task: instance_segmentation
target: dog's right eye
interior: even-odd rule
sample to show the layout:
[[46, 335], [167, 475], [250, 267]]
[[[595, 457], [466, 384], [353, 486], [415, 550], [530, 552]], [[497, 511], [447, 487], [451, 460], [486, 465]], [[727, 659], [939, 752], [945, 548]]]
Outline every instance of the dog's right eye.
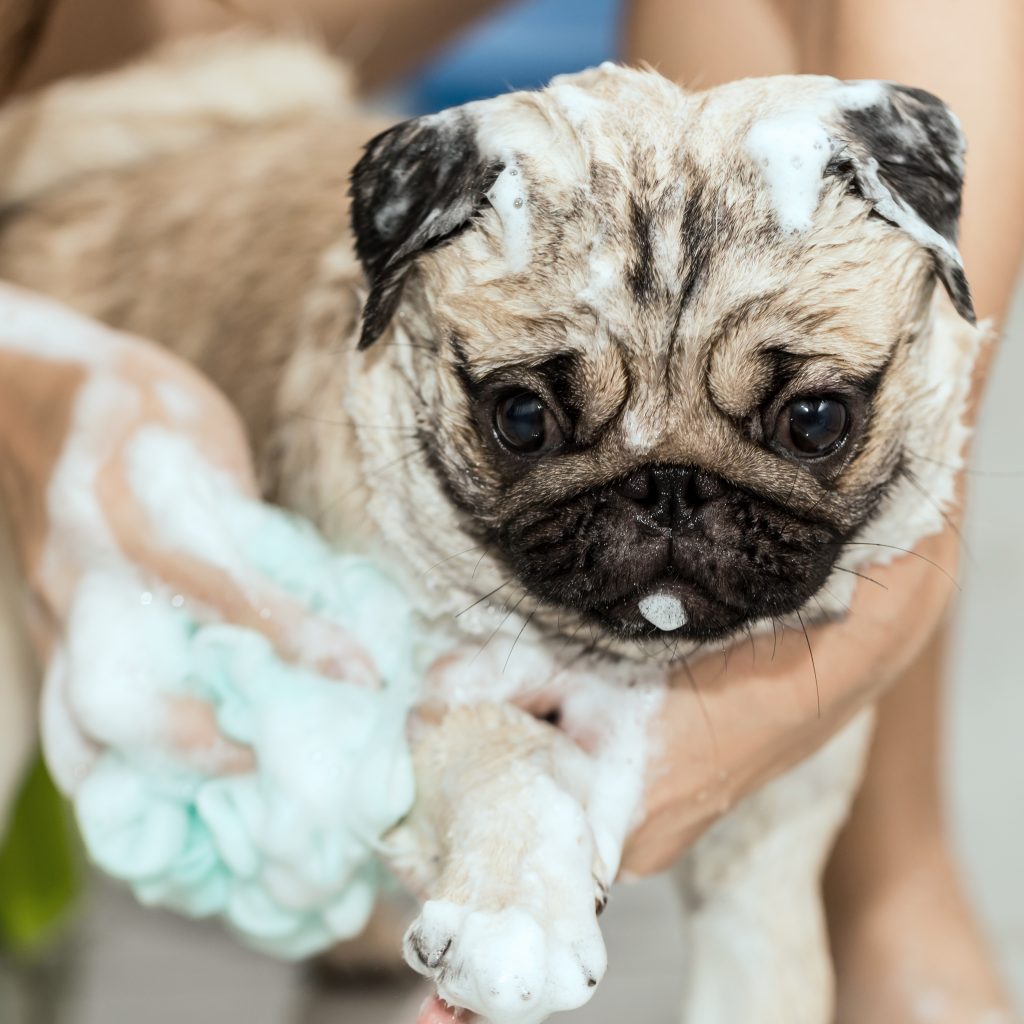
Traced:
[[561, 431], [553, 413], [540, 397], [533, 392], [523, 391], [505, 395], [498, 400], [494, 413], [494, 430], [501, 443], [510, 450], [518, 454], [537, 454], [556, 446], [562, 439]]
[[794, 399], [782, 408], [777, 419], [774, 435], [776, 445], [803, 459], [819, 458], [832, 453], [839, 448], [847, 435], [850, 418], [847, 406], [837, 399], [819, 396], [808, 396]]

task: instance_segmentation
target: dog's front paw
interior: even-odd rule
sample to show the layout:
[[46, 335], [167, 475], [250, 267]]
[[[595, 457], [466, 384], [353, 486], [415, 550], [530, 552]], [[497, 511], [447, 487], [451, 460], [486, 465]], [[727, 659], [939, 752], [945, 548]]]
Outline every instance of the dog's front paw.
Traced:
[[542, 915], [522, 907], [512, 906], [497, 910], [479, 910], [444, 900], [429, 900], [405, 936], [405, 956], [411, 967], [434, 980], [438, 994], [451, 1006], [468, 1008], [494, 1024], [537, 1024], [554, 1012], [576, 1008], [587, 1002], [604, 973], [607, 961], [603, 940], [593, 911], [585, 921], [574, 916]]
[[417, 809], [403, 827], [422, 843], [423, 857], [437, 864], [437, 874], [422, 889], [431, 896], [404, 938], [404, 954], [410, 967], [433, 980], [439, 996], [450, 1005], [476, 1013], [493, 1024], [538, 1024], [554, 1012], [573, 1009], [587, 1002], [606, 970], [606, 953], [596, 918], [605, 903], [610, 870], [601, 857], [587, 808], [588, 764], [580, 750], [557, 731], [510, 706], [479, 706], [451, 712], [429, 746], [421, 745], [418, 752], [418, 779], [433, 780], [422, 789]]

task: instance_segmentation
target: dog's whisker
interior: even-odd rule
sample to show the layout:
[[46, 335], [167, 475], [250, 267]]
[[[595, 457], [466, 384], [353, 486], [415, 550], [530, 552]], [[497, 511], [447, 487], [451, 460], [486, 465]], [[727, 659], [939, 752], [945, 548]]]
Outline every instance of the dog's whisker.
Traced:
[[[822, 621], [827, 622], [836, 618], [835, 612], [827, 609], [817, 594], [811, 595], [817, 605], [822, 617]], [[828, 588], [823, 586], [822, 591], [840, 606], [848, 614], [851, 610], [850, 606], [845, 602], [840, 599]]]
[[475, 662], [477, 658], [481, 655], [490, 643], [499, 633], [507, 621], [526, 597], [525, 591], [511, 607], [506, 603], [503, 610], [505, 613], [499, 622], [473, 656], [470, 662]]
[[795, 466], [791, 467], [793, 473], [793, 477], [789, 491], [786, 497], [782, 503], [784, 507], [789, 508], [793, 493], [799, 480], [799, 471]]
[[290, 418], [298, 419], [324, 426], [371, 431], [392, 432], [406, 435], [414, 438], [419, 432], [419, 427], [397, 424], [367, 424], [346, 420], [337, 420], [316, 416], [312, 414], [300, 411], [289, 412]]
[[862, 572], [836, 565], [832, 567], [838, 571], [853, 575], [861, 579], [871, 583], [885, 590], [890, 589], [887, 585]]
[[523, 623], [514, 640], [503, 664], [502, 669], [503, 675], [507, 667], [517, 644], [534, 616], [535, 612], [531, 611], [529, 615]]
[[[418, 447], [401, 455], [366, 474], [364, 480], [374, 480], [378, 478], [384, 473], [398, 465], [407, 461], [420, 453], [422, 449]], [[337, 496], [319, 509], [316, 514], [316, 521], [322, 521], [325, 516], [349, 497], [349, 491]]]
[[403, 463], [416, 455], [421, 453], [422, 449], [418, 446], [399, 455], [396, 457], [376, 467], [372, 467], [365, 477], [366, 480], [376, 479], [389, 470]]
[[[571, 634], [566, 637], [559, 651], [560, 656], [574, 642], [576, 637], [586, 624], [585, 620], [581, 620]], [[572, 665], [578, 657], [577, 653], [562, 667], [566, 668]]]
[[511, 577], [492, 590], [477, 599], [471, 604], [453, 616], [457, 619], [483, 602], [487, 600], [506, 586], [513, 581]]
[[811, 642], [808, 631], [801, 614], [798, 610], [795, 614], [799, 622], [804, 635], [810, 659], [815, 684], [817, 711], [817, 717], [821, 719], [821, 702], [819, 680]]
[[842, 543], [842, 546], [871, 546], [900, 552], [918, 558], [941, 572], [959, 592], [963, 589], [953, 575], [940, 564], [915, 550], [895, 545], [877, 542], [859, 541], [847, 541]]
[[424, 578], [442, 565], [452, 560], [480, 549], [478, 544], [460, 551], [456, 552], [438, 561], [419, 574], [419, 578]]
[[471, 580], [474, 580], [477, 573], [489, 550], [485, 546], [477, 562], [471, 575]]
[[723, 642], [723, 646], [721, 650], [724, 664], [723, 665], [722, 674], [728, 674], [731, 646], [727, 642]]
[[912, 471], [908, 468], [904, 468], [904, 477], [938, 513], [942, 520], [954, 533], [960, 542], [961, 547], [967, 555], [973, 558], [972, 553], [964, 539], [960, 528], [933, 497], [928, 493]]
[[904, 447], [904, 452], [916, 460], [929, 463], [951, 471], [975, 477], [991, 479], [1019, 479], [1024, 477], [1024, 470], [985, 470], [977, 469], [965, 464], [960, 466], [917, 453]]

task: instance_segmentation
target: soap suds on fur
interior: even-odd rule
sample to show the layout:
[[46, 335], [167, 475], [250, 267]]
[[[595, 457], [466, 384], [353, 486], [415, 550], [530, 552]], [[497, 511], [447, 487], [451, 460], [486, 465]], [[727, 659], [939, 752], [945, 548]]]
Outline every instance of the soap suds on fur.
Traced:
[[823, 172], [833, 152], [833, 144], [816, 111], [812, 109], [804, 112], [794, 112], [756, 122], [746, 137], [745, 148], [760, 170], [767, 186], [780, 228], [787, 233], [801, 232], [810, 228], [823, 186]]
[[556, 79], [548, 88], [548, 95], [556, 101], [573, 127], [581, 130], [591, 121], [605, 112], [607, 107], [606, 101], [579, 87], [564, 81], [560, 82]]
[[[824, 171], [829, 161], [841, 148], [841, 143], [830, 135], [827, 125], [844, 111], [868, 109], [883, 102], [886, 88], [880, 81], [866, 80], [837, 86], [825, 94], [809, 100], [800, 108], [756, 121], [749, 130], [743, 146], [762, 174], [781, 230], [791, 234], [806, 231], [811, 227], [824, 183]], [[921, 244], [940, 248], [958, 262], [954, 248], [892, 194], [877, 177], [877, 162], [872, 161], [868, 171], [872, 200], [881, 215], [899, 226]]]
[[530, 216], [525, 185], [518, 163], [510, 158], [487, 194], [487, 198], [502, 222], [504, 230], [505, 262], [510, 273], [521, 272], [528, 265], [530, 253]]
[[130, 385], [110, 375], [96, 374], [85, 382], [76, 399], [66, 443], [50, 480], [47, 496], [47, 508], [51, 525], [51, 537], [43, 551], [41, 570], [49, 585], [61, 593], [71, 585], [68, 567], [87, 562], [94, 565], [123, 566], [124, 558], [96, 495], [96, 482], [100, 468], [111, 455], [121, 424], [130, 421], [138, 410], [139, 394]]

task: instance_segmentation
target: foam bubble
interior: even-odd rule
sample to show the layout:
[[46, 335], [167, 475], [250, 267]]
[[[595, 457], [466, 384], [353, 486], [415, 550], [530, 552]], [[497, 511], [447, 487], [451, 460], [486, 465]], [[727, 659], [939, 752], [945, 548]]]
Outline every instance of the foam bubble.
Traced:
[[825, 167], [833, 152], [833, 145], [817, 111], [812, 108], [760, 121], [754, 124], [746, 137], [745, 146], [748, 153], [761, 170], [774, 206], [779, 225], [784, 232], [793, 233], [808, 230], [819, 201]]
[[679, 628], [686, 623], [687, 617], [682, 604], [677, 597], [665, 593], [653, 593], [639, 600], [638, 607], [641, 615], [655, 627], [664, 631], [671, 631]]
[[487, 196], [488, 200], [501, 220], [505, 234], [505, 255], [507, 267], [510, 272], [520, 272], [528, 265], [530, 253], [530, 221], [525, 190], [518, 167], [513, 161], [509, 161], [503, 171], [499, 174]]

